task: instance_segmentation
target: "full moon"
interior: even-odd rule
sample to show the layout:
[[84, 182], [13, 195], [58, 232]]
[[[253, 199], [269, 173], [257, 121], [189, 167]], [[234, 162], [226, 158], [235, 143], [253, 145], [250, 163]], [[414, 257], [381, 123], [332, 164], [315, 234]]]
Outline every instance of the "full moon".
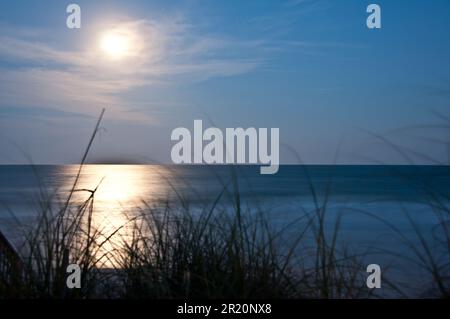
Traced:
[[110, 59], [115, 60], [123, 59], [132, 53], [132, 45], [131, 40], [129, 35], [124, 32], [114, 30], [110, 30], [112, 31], [107, 31], [103, 33], [100, 39], [100, 47], [104, 54], [106, 54]]

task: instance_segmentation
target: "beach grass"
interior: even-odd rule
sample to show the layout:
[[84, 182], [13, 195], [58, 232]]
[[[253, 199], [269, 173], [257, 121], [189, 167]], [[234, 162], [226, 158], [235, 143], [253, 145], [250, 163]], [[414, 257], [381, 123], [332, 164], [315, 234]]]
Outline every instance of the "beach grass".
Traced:
[[[163, 205], [153, 206], [144, 200], [134, 213], [124, 212], [126, 222], [112, 231], [106, 231], [92, 222], [95, 211], [95, 195], [100, 184], [91, 189], [78, 189], [82, 170], [103, 116], [103, 110], [81, 160], [78, 173], [66, 198], [58, 198], [42, 188], [36, 219], [24, 232], [22, 245], [17, 249], [0, 245], [0, 269], [0, 298], [239, 298], [243, 299], [262, 298], [378, 298], [376, 291], [367, 288], [365, 258], [372, 252], [356, 253], [341, 240], [341, 216], [333, 216], [331, 229], [328, 207], [329, 191], [319, 198], [310, 179], [310, 192], [315, 206], [308, 211], [299, 206], [297, 219], [282, 227], [274, 227], [267, 213], [260, 209], [250, 209], [242, 203], [237, 174], [234, 168], [230, 168], [230, 183], [226, 183], [215, 199], [202, 205], [203, 209], [193, 209], [188, 200], [180, 195], [175, 202], [168, 199]], [[410, 224], [420, 242], [419, 246], [413, 244], [390, 221], [382, 220], [402, 241], [407, 249], [412, 249], [416, 257], [414, 261], [427, 271], [437, 288], [432, 297], [449, 297], [448, 273], [450, 262], [449, 209], [447, 199], [429, 190], [426, 197], [431, 211], [438, 216], [440, 222], [435, 231], [444, 250], [437, 257], [436, 250], [425, 238], [413, 219], [409, 218]], [[70, 289], [67, 285], [67, 267], [71, 264], [78, 264], [81, 270], [81, 288]], [[405, 297], [400, 286], [384, 277], [392, 296]], [[75, 199], [75, 192], [86, 193], [86, 200], [80, 201]]]

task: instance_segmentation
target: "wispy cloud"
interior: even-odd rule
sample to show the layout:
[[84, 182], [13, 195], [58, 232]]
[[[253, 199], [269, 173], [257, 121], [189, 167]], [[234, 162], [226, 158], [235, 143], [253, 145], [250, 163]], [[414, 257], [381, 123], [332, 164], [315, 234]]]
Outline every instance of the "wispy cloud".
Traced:
[[79, 113], [66, 111], [57, 110], [50, 108], [33, 106], [35, 107], [24, 107], [16, 106], [12, 107], [2, 106], [0, 109], [0, 116], [4, 116], [22, 118], [41, 118], [45, 120], [49, 118], [65, 118], [67, 117], [74, 118], [72, 117], [90, 118], [90, 116], [84, 115]]
[[[123, 118], [125, 112], [128, 120], [134, 114], [126, 111], [134, 107], [120, 95], [135, 88], [173, 83], [179, 80], [200, 81], [214, 77], [231, 76], [249, 72], [261, 65], [263, 60], [253, 54], [261, 43], [257, 42], [246, 42], [219, 36], [199, 33], [188, 24], [178, 19], [144, 20], [122, 20], [121, 22], [102, 25], [98, 30], [81, 30], [90, 34], [90, 39], [84, 43], [81, 49], [74, 49], [52, 43], [46, 40], [49, 35], [44, 32], [27, 32], [22, 29], [14, 31], [13, 28], [0, 29], [0, 106], [46, 106], [63, 111], [75, 111], [84, 114], [92, 114], [97, 112], [96, 106], [108, 106], [111, 115]], [[98, 48], [97, 32], [114, 28], [128, 31], [134, 37], [132, 57], [119, 61], [109, 62]], [[136, 119], [142, 119], [142, 115], [135, 114]]]

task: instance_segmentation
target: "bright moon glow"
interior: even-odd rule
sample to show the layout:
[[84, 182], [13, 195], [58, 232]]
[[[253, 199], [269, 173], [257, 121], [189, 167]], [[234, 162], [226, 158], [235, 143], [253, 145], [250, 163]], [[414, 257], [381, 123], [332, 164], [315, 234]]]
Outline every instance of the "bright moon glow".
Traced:
[[132, 45], [131, 41], [130, 36], [123, 32], [117, 31], [111, 30], [113, 31], [108, 31], [103, 34], [100, 41], [100, 47], [103, 52], [109, 57], [114, 60], [118, 60], [130, 55], [132, 52]]

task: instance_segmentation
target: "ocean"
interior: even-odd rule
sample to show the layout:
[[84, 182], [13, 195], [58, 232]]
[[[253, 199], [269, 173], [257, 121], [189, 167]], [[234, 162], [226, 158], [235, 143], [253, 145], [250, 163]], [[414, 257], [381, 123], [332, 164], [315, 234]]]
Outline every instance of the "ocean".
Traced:
[[[441, 239], [436, 231], [442, 221], [436, 214], [437, 205], [448, 215], [450, 188], [450, 168], [446, 166], [388, 166], [382, 165], [362, 166], [350, 165], [342, 166], [320, 165], [282, 165], [276, 175], [260, 175], [259, 166], [149, 165], [84, 165], [72, 200], [82, 202], [96, 187], [94, 219], [100, 224], [105, 224], [112, 229], [126, 223], [124, 212], [129, 215], [139, 211], [144, 204], [153, 207], [162, 207], [170, 202], [175, 206], [188, 203], [191, 210], [208, 209], [222, 193], [218, 206], [225, 211], [233, 212], [233, 207], [239, 205], [243, 212], [249, 215], [261, 210], [267, 215], [274, 228], [284, 229], [286, 241], [293, 237], [300, 228], [292, 223], [306, 212], [321, 209], [326, 210], [326, 227], [331, 236], [335, 225], [340, 215], [339, 237], [341, 243], [347, 245], [356, 252], [366, 251], [370, 248], [374, 253], [368, 254], [368, 263], [376, 263], [390, 268], [395, 277], [401, 280], [411, 280], [415, 286], [430, 285], [430, 279], [422, 275], [421, 267], [408, 262], [399, 255], [414, 258], [414, 253], [407, 250], [405, 239], [411, 244], [420, 246], [420, 239], [417, 235], [417, 229], [434, 248]], [[64, 202], [78, 172], [79, 165], [1, 165], [0, 170], [0, 229], [14, 243], [20, 242], [19, 225], [31, 225], [44, 200], [51, 198], [54, 206]], [[399, 237], [393, 227], [403, 235]], [[418, 227], [413, 228], [411, 221]], [[384, 252], [387, 247], [391, 252]], [[441, 248], [436, 248], [437, 255]]]

